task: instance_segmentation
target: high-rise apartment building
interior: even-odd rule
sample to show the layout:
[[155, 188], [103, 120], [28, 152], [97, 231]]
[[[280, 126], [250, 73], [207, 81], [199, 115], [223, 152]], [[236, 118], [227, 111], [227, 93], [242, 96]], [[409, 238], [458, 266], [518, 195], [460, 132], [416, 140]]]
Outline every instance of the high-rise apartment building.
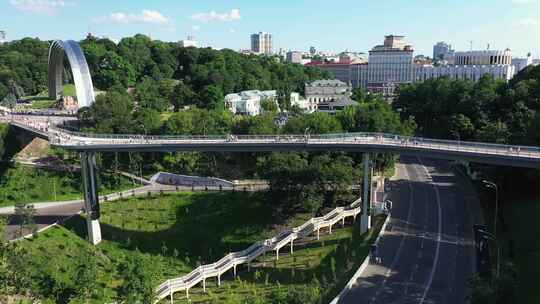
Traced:
[[294, 51], [290, 51], [286, 53], [286, 61], [292, 63], [302, 64], [303, 55], [302, 52]]
[[260, 33], [252, 34], [251, 37], [251, 51], [258, 54], [265, 54], [269, 55], [273, 53], [273, 39], [271, 34], [270, 33], [262, 32], [258, 32]]
[[6, 32], [4, 31], [0, 31], [0, 44], [2, 44], [6, 42]]
[[453, 60], [454, 52], [451, 45], [446, 43], [447, 42], [439, 42], [433, 46], [433, 59], [436, 60], [448, 61], [449, 62]]
[[404, 36], [389, 35], [385, 37], [383, 45], [376, 46], [369, 52], [368, 65], [368, 69], [367, 90], [374, 93], [380, 93], [386, 96], [392, 96], [396, 87], [401, 84], [413, 82], [413, 50], [412, 46], [406, 44], [404, 40]]

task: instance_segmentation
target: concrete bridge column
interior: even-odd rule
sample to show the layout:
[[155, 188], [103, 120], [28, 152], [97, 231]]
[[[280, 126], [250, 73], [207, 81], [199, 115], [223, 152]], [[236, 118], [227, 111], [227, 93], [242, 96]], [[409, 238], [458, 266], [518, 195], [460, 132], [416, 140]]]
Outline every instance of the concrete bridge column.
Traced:
[[370, 194], [371, 172], [371, 168], [370, 157], [369, 153], [363, 153], [363, 193], [361, 214], [360, 225], [360, 230], [361, 234], [367, 232], [371, 227], [370, 202]]
[[206, 281], [205, 283], [206, 279], [207, 278], [203, 278], [203, 283], [202, 281], [203, 285], [203, 292], [206, 292]]
[[233, 276], [236, 277], [237, 273], [237, 268], [236, 270], [237, 265], [235, 264], [234, 263], [233, 270]]
[[84, 202], [87, 215], [87, 219], [88, 241], [94, 245], [96, 245], [100, 243], [102, 239], [99, 221], [100, 215], [99, 196], [98, 189], [96, 163], [95, 158], [95, 153], [91, 152], [80, 152], [81, 168], [82, 168], [81, 172], [83, 181], [84, 195]]

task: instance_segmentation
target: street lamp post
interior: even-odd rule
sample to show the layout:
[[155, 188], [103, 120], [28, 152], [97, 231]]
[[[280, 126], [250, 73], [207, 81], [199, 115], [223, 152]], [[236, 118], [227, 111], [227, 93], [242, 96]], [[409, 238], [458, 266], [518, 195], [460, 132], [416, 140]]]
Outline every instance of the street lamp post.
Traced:
[[500, 272], [500, 245], [496, 237], [492, 234], [486, 231], [482, 230], [480, 230], [480, 231], [485, 239], [488, 239], [494, 242], [497, 247], [497, 262], [496, 273], [496, 277], [499, 278]]
[[494, 189], [495, 191], [495, 207], [494, 226], [494, 233], [493, 233], [496, 237], [497, 233], [497, 226], [498, 206], [498, 189], [497, 185], [493, 182], [487, 180], [483, 180], [482, 182], [487, 188]]

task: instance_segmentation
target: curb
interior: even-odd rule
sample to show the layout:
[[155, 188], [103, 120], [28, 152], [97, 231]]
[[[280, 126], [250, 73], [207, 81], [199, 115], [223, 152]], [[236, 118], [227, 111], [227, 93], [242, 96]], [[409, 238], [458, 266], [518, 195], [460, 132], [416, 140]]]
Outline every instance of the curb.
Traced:
[[[352, 277], [347, 284], [343, 289], [329, 304], [337, 304], [351, 289], [354, 284], [362, 274], [369, 264], [370, 256], [368, 255], [364, 260], [357, 271]], [[380, 240], [380, 239], [384, 234], [387, 226], [391, 218], [391, 214], [389, 213], [386, 218], [376, 239], [374, 243], [377, 244]]]

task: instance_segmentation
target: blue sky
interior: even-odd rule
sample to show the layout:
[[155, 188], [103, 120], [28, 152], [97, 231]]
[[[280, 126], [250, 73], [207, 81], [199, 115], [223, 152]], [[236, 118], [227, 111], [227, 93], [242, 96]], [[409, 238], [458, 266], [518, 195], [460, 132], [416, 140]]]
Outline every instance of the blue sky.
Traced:
[[384, 35], [393, 33], [407, 36], [407, 42], [414, 46], [417, 54], [431, 55], [433, 44], [438, 41], [448, 41], [458, 50], [468, 50], [472, 39], [474, 49], [485, 49], [489, 42], [492, 49], [511, 48], [516, 56], [523, 56], [530, 50], [535, 57], [540, 57], [540, 0], [342, 0], [338, 1], [302, 0], [239, 0], [235, 1], [215, 0], [26, 0], [0, 0], [0, 30], [5, 30], [11, 40], [29, 36], [44, 39], [82, 39], [89, 31], [98, 36], [117, 38], [143, 33], [160, 40], [177, 41], [192, 33], [203, 45], [219, 48], [245, 49], [249, 47], [249, 33], [263, 31], [274, 33], [275, 49], [307, 50], [311, 45], [321, 50], [334, 51], [350, 50], [367, 52], [373, 46], [381, 43]]

